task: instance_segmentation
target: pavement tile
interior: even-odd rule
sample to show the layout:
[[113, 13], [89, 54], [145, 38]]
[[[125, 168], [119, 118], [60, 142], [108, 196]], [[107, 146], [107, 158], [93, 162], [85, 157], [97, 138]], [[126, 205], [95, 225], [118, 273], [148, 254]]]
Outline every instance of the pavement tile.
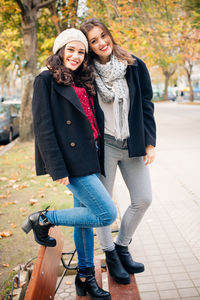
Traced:
[[179, 273], [186, 272], [185, 268], [183, 267], [185, 266], [169, 266], [168, 268], [170, 273]]
[[157, 282], [167, 282], [172, 280], [172, 278], [170, 274], [154, 274], [153, 277], [156, 283]]
[[[185, 300], [200, 300], [200, 296], [196, 296], [198, 297], [185, 297], [181, 299]], [[170, 298], [170, 300], [171, 300], [171, 299]]]
[[200, 264], [193, 264], [189, 265], [185, 265], [185, 267], [188, 272], [191, 271], [196, 271], [200, 273]]
[[152, 274], [168, 274], [169, 272], [167, 268], [168, 267], [162, 266], [164, 267], [151, 267], [151, 270]]
[[179, 281], [174, 281], [175, 286], [178, 288], [183, 288], [194, 287], [194, 285], [192, 281], [193, 280], [177, 280]]
[[148, 283], [154, 283], [153, 277], [151, 276], [143, 276], [139, 277], [135, 276], [136, 280], [136, 282], [140, 284], [143, 283], [143, 284]]
[[156, 288], [156, 287], [155, 283], [147, 283], [143, 284], [143, 283], [138, 286], [139, 290], [139, 292], [149, 292], [158, 290]]
[[193, 279], [194, 284], [196, 287], [200, 287], [200, 279]]
[[175, 281], [181, 280], [185, 280], [190, 279], [189, 275], [186, 273], [174, 273], [172, 274], [171, 275], [172, 279]]
[[176, 298], [180, 299], [178, 292], [175, 290], [168, 290], [164, 291], [159, 291], [161, 299], [164, 300], [168, 299], [172, 299]]
[[161, 299], [158, 292], [141, 292], [140, 295], [141, 300], [159, 300]]
[[197, 289], [195, 288], [184, 288], [182, 289], [178, 289], [178, 291], [180, 295], [182, 298], [187, 297], [191, 297], [198, 296], [200, 295]]
[[188, 272], [188, 276], [189, 275], [191, 279], [200, 279], [200, 272], [195, 272], [197, 271], [193, 272], [189, 271], [191, 272]]
[[176, 288], [173, 282], [171, 281], [167, 281], [169, 282], [157, 282], [156, 284], [157, 288], [159, 291], [163, 290], [167, 291], [165, 290], [171, 290], [176, 289]]

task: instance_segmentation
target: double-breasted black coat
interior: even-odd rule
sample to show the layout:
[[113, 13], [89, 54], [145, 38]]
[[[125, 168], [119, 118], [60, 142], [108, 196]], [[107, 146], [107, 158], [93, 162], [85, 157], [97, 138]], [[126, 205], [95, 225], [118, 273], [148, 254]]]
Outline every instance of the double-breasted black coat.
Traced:
[[101, 169], [94, 139], [92, 128], [73, 87], [58, 83], [54, 80], [51, 71], [45, 71], [36, 77], [34, 84], [34, 89], [32, 105], [35, 140], [35, 151], [36, 173], [38, 175], [50, 174], [53, 180], [61, 179], [68, 176], [71, 177], [83, 176], [95, 173], [99, 173]]
[[[140, 59], [134, 56], [133, 56], [135, 60], [133, 64], [128, 66], [125, 76], [128, 84], [130, 99], [130, 106], [128, 119], [129, 125], [130, 136], [127, 141], [128, 147], [129, 157], [133, 157], [144, 156], [147, 154], [145, 149], [147, 145], [156, 146], [156, 126], [154, 116], [154, 105], [151, 101], [153, 95], [151, 81], [149, 73], [147, 68], [144, 62]], [[98, 98], [97, 94], [94, 99], [95, 110], [99, 128], [101, 134], [100, 147], [100, 162], [103, 167], [104, 163], [104, 114], [99, 104]]]

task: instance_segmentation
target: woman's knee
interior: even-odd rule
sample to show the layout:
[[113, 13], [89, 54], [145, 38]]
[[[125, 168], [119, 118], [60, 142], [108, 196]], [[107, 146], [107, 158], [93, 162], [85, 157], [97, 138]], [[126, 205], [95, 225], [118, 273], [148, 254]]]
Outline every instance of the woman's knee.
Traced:
[[106, 213], [102, 219], [102, 226], [106, 226], [110, 225], [114, 222], [117, 217], [117, 210], [115, 206], [114, 207], [113, 205], [112, 210], [110, 210], [110, 211]]
[[142, 197], [140, 201], [140, 207], [143, 207], [141, 208], [146, 209], [151, 205], [152, 201], [152, 196], [151, 195], [147, 195], [143, 197]]

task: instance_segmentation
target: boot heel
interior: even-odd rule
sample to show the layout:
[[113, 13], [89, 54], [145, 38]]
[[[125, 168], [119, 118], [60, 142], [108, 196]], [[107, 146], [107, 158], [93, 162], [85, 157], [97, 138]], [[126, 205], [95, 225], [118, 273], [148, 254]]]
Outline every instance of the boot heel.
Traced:
[[86, 292], [85, 289], [81, 288], [83, 287], [77, 286], [76, 287], [76, 294], [79, 296], [86, 296]]
[[29, 219], [30, 218], [27, 218], [21, 228], [22, 228], [22, 229], [27, 235], [29, 233], [32, 228], [32, 225]]

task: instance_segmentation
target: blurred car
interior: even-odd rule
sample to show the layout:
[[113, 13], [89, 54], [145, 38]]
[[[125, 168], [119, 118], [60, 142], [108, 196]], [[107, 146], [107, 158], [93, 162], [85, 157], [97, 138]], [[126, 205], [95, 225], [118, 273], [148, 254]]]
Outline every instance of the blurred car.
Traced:
[[7, 143], [12, 141], [14, 137], [19, 135], [19, 110], [15, 104], [10, 104], [6, 102], [2, 102], [4, 103], [0, 103], [0, 142], [4, 142]]
[[4, 97], [0, 97], [0, 103], [11, 104], [17, 105], [15, 106], [19, 109], [17, 110], [20, 110], [21, 102], [21, 100], [19, 96], [2, 96]]

